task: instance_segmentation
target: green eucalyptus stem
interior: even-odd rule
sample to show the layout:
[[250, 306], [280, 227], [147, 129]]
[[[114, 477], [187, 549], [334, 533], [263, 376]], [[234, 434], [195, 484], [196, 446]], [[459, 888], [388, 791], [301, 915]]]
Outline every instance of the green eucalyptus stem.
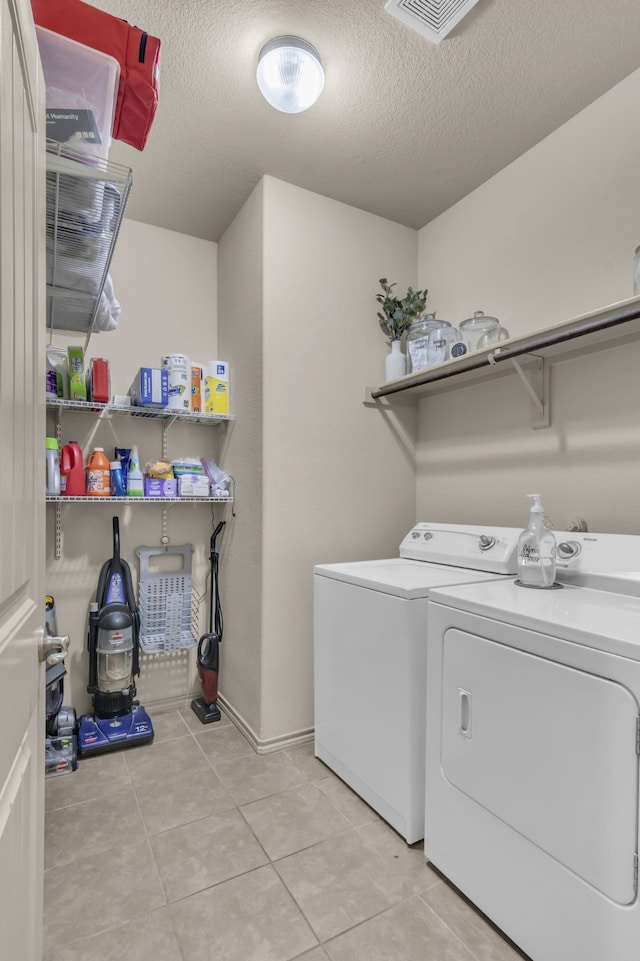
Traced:
[[378, 311], [377, 315], [380, 327], [389, 339], [390, 343], [401, 338], [404, 332], [421, 317], [425, 310], [428, 289], [415, 291], [412, 287], [408, 288], [406, 296], [401, 299], [395, 296], [393, 289], [396, 285], [395, 283], [389, 284], [386, 278], [382, 278], [379, 282], [384, 292], [375, 295], [375, 299], [382, 308], [382, 312]]

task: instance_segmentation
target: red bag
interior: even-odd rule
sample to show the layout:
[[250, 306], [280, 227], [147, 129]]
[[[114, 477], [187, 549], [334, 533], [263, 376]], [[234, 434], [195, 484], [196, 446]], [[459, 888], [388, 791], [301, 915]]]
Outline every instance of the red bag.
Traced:
[[117, 60], [120, 65], [119, 85], [113, 123], [112, 136], [140, 150], [144, 148], [154, 119], [159, 97], [160, 40], [118, 18], [95, 8], [79, 0], [31, 0], [34, 19], [37, 25], [107, 54]]

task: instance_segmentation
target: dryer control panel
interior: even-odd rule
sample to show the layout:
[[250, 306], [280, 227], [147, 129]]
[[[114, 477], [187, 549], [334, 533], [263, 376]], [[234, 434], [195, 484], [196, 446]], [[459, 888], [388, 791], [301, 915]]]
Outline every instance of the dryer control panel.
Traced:
[[586, 533], [554, 531], [556, 539], [556, 578], [561, 582], [640, 596], [640, 536], [632, 535]]

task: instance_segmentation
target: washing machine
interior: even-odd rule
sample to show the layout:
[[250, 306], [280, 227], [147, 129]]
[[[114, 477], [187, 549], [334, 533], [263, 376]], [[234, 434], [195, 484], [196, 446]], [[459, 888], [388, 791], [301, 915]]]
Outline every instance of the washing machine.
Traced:
[[429, 860], [535, 961], [637, 961], [640, 956], [640, 915], [638, 875], [640, 710], [640, 536], [558, 533], [558, 589], [528, 589], [509, 579], [435, 590], [430, 596], [427, 662], [425, 854]]
[[315, 753], [411, 844], [424, 836], [425, 681], [427, 634], [427, 606], [430, 590], [439, 586], [494, 579], [515, 573], [518, 529], [418, 523], [400, 544], [399, 558], [321, 565], [314, 567], [314, 677]]

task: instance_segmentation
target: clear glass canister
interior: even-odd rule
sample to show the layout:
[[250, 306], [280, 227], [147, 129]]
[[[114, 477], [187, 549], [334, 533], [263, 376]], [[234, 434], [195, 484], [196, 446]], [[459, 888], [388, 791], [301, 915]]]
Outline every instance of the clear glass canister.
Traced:
[[460, 332], [467, 343], [470, 352], [480, 349], [478, 343], [481, 337], [485, 335], [483, 342], [486, 347], [489, 342], [497, 342], [500, 337], [500, 324], [496, 317], [485, 316], [483, 311], [475, 311], [473, 317], [462, 321], [460, 325]]
[[428, 360], [429, 366], [449, 360], [451, 357], [451, 346], [459, 341], [459, 334], [455, 327], [448, 323], [437, 326], [431, 329], [428, 336]]
[[407, 363], [408, 372], [414, 373], [425, 369], [429, 366], [428, 345], [429, 334], [432, 329], [442, 327], [451, 327], [450, 323], [436, 318], [434, 313], [426, 313], [423, 318], [410, 326], [407, 333], [406, 343]]

